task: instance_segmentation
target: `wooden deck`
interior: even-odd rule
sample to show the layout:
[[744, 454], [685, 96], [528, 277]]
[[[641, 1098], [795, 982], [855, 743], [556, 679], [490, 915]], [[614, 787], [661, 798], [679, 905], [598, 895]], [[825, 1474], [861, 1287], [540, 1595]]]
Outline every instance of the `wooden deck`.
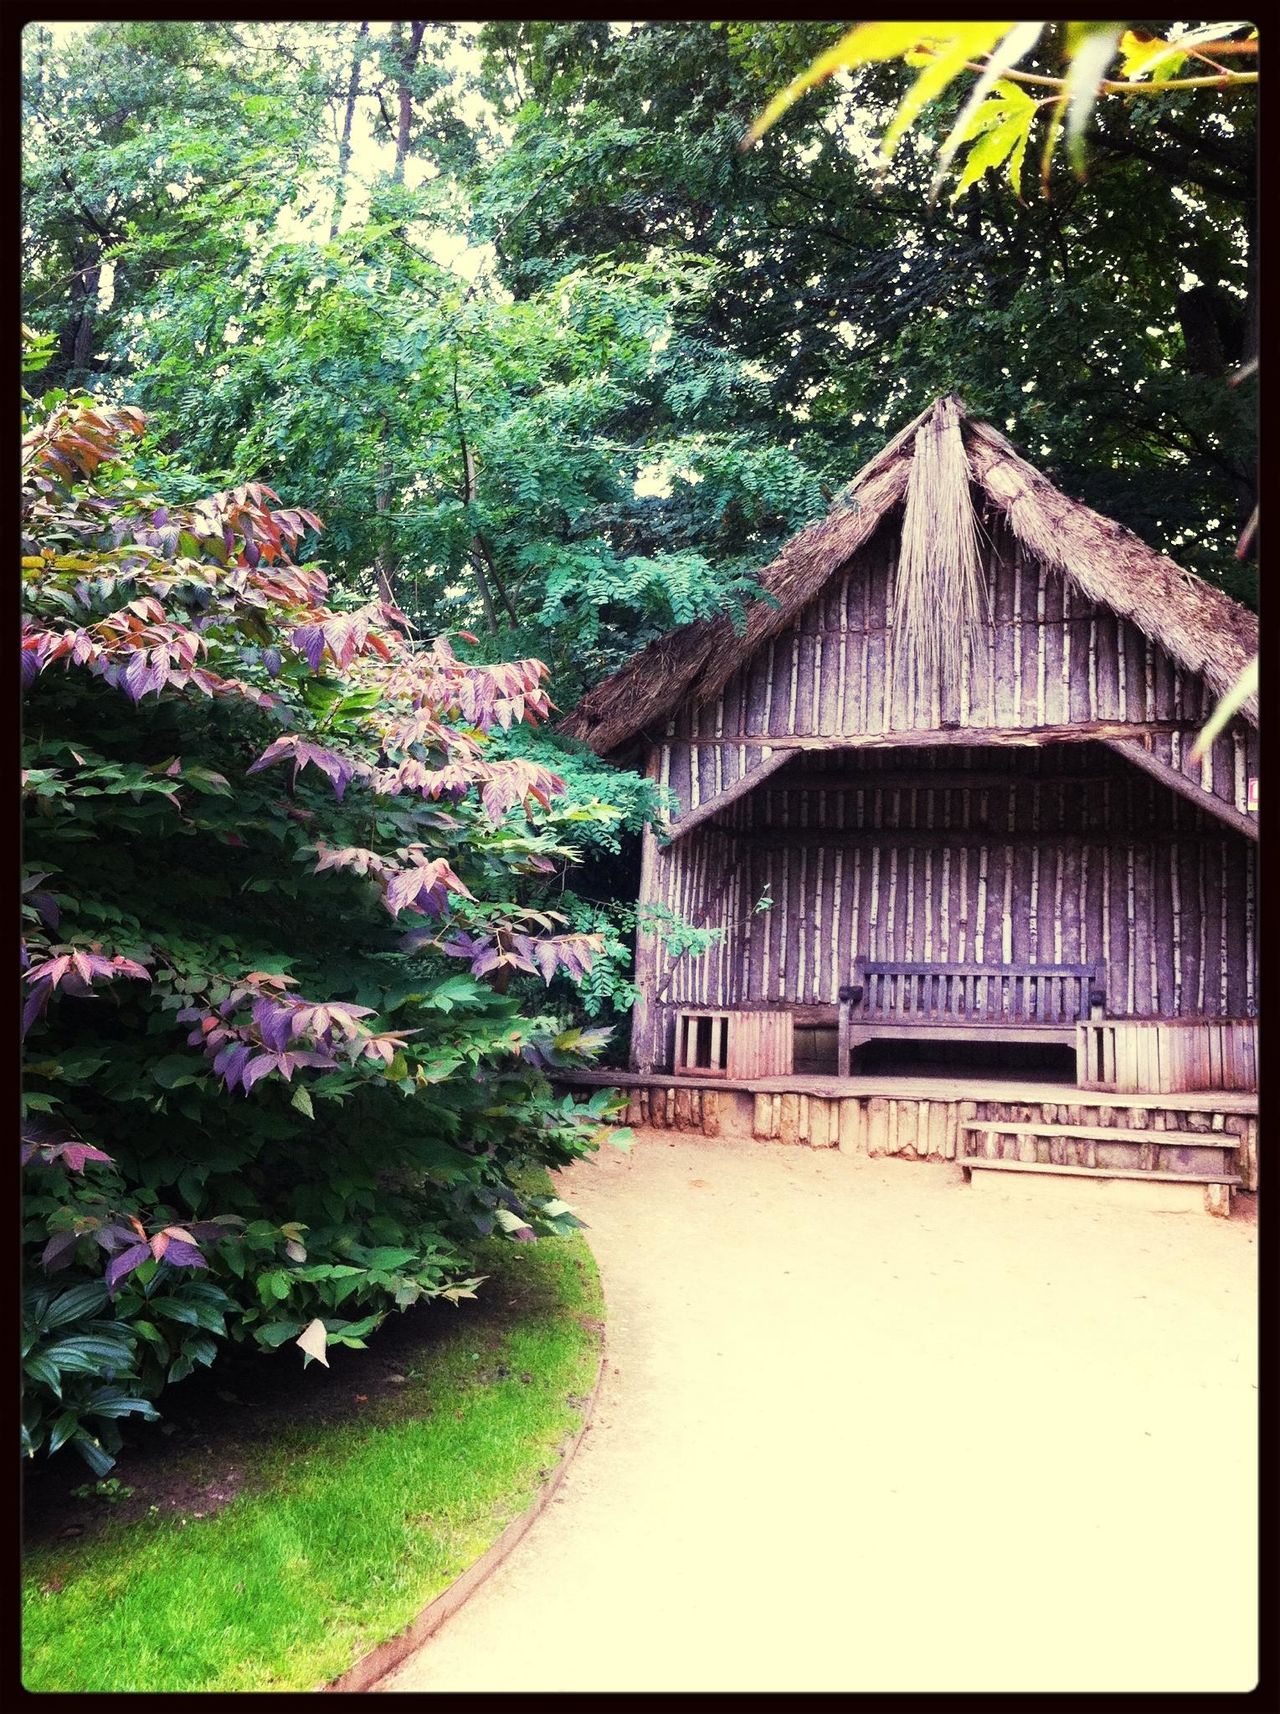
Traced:
[[1214, 1090], [1177, 1093], [1145, 1093], [1086, 1090], [1069, 1081], [966, 1078], [950, 1075], [855, 1075], [844, 1077], [816, 1074], [800, 1074], [747, 1080], [674, 1075], [666, 1072], [591, 1071], [554, 1072], [554, 1081], [570, 1086], [740, 1090], [747, 1094], [797, 1094], [830, 1100], [851, 1098], [959, 1102], [1063, 1103], [1120, 1108], [1158, 1107], [1162, 1111], [1206, 1112], [1251, 1116], [1258, 1112], [1257, 1092]]

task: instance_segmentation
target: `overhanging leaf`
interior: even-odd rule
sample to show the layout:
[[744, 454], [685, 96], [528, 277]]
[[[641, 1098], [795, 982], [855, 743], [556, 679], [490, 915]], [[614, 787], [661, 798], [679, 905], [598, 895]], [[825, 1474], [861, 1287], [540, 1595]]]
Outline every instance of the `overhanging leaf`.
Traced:
[[1217, 705], [1205, 726], [1196, 737], [1188, 757], [1193, 762], [1201, 760], [1217, 737], [1241, 708], [1257, 691], [1259, 679], [1258, 660], [1256, 655], [1246, 666]]
[[[926, 105], [938, 98], [966, 67], [969, 61], [989, 53], [1009, 27], [1008, 23], [995, 24], [982, 22], [943, 26], [946, 36], [936, 41], [919, 76], [899, 105], [881, 143], [881, 158], [887, 162], [891, 157], [901, 136], [909, 129]], [[931, 39], [940, 31], [937, 25], [921, 27], [920, 35]], [[882, 28], [877, 25], [863, 28]]]
[[1121, 34], [1119, 23], [1091, 23], [1076, 42], [1064, 83], [1063, 95], [1066, 105], [1066, 137], [1069, 161], [1078, 176], [1084, 177], [1084, 130], [1098, 98], [1100, 84], [1115, 53]]
[[[1036, 109], [1035, 101], [1017, 85], [1000, 81], [1008, 70], [1017, 65], [1034, 47], [1044, 28], [1043, 22], [1023, 22], [1015, 25], [996, 47], [941, 148], [938, 167], [931, 185], [929, 201], [935, 200], [944, 177], [960, 145], [974, 136], [983, 128], [975, 124], [976, 117], [991, 90], [998, 86], [1002, 93], [1016, 92], [1033, 116]], [[1007, 94], [1006, 99], [1013, 100], [1012, 94]]]
[[[963, 170], [951, 197], [952, 202], [956, 201], [970, 185], [979, 181], [987, 171], [1009, 159], [1013, 188], [1020, 198], [1020, 177], [1031, 125], [1037, 112], [1036, 103], [1017, 89], [1015, 100], [997, 96], [988, 101], [978, 117], [985, 117], [982, 129], [966, 158]], [[1015, 86], [1005, 84], [1004, 88], [1014, 90]]]
[[308, 1359], [314, 1358], [325, 1366], [329, 1366], [326, 1351], [328, 1338], [324, 1322], [318, 1318], [311, 1321], [295, 1341], [297, 1345], [304, 1353]]
[[[971, 46], [969, 53], [988, 51], [1010, 27], [1009, 23], [989, 24], [966, 23], [868, 22], [856, 25], [830, 49], [820, 55], [771, 102], [748, 131], [741, 146], [745, 148], [754, 143], [803, 95], [840, 70], [851, 70], [865, 64], [902, 58], [923, 42], [953, 43], [962, 31], [967, 43], [985, 42], [985, 46]], [[932, 60], [905, 100], [910, 101], [934, 66]], [[937, 83], [936, 95], [959, 69], [939, 82], [935, 74], [930, 83]], [[926, 94], [916, 102], [915, 111], [933, 96]]]
[[1227, 38], [1246, 25], [1242, 22], [1214, 22], [1180, 35], [1175, 32], [1168, 39], [1129, 29], [1120, 37], [1119, 48], [1122, 57], [1120, 70], [1123, 78], [1132, 81], [1151, 75], [1154, 83], [1164, 82], [1181, 70], [1190, 50], [1199, 44]]

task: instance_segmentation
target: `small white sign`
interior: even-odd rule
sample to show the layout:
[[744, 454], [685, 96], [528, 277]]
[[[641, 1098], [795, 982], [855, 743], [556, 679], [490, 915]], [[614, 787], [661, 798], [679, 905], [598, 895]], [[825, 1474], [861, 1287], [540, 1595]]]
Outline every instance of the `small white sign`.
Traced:
[[1247, 785], [1247, 810], [1254, 812], [1258, 811], [1258, 777], [1249, 777]]

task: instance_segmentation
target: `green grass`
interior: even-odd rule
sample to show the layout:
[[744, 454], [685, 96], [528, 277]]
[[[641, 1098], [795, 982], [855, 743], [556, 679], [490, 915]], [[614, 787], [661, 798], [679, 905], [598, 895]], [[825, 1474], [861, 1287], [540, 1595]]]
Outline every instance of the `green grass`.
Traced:
[[396, 1395], [353, 1422], [302, 1425], [251, 1451], [250, 1489], [204, 1520], [149, 1519], [107, 1526], [85, 1543], [39, 1549], [26, 1560], [23, 1684], [35, 1691], [315, 1690], [404, 1626], [486, 1549], [532, 1501], [563, 1442], [579, 1425], [598, 1367], [602, 1305], [597, 1271], [585, 1242], [578, 1236], [524, 1246], [486, 1245], [482, 1307], [432, 1344]]

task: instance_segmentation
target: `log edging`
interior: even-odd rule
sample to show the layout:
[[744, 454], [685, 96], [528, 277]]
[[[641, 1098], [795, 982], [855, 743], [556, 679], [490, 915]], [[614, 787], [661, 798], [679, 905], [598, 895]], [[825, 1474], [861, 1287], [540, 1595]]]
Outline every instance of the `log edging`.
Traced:
[[444, 1625], [490, 1577], [501, 1566], [553, 1498], [592, 1425], [604, 1378], [607, 1347], [603, 1335], [597, 1372], [581, 1424], [562, 1451], [558, 1463], [526, 1511], [509, 1523], [490, 1547], [419, 1613], [404, 1630], [377, 1646], [330, 1683], [317, 1687], [322, 1692], [359, 1693], [377, 1691], [384, 1680]]

